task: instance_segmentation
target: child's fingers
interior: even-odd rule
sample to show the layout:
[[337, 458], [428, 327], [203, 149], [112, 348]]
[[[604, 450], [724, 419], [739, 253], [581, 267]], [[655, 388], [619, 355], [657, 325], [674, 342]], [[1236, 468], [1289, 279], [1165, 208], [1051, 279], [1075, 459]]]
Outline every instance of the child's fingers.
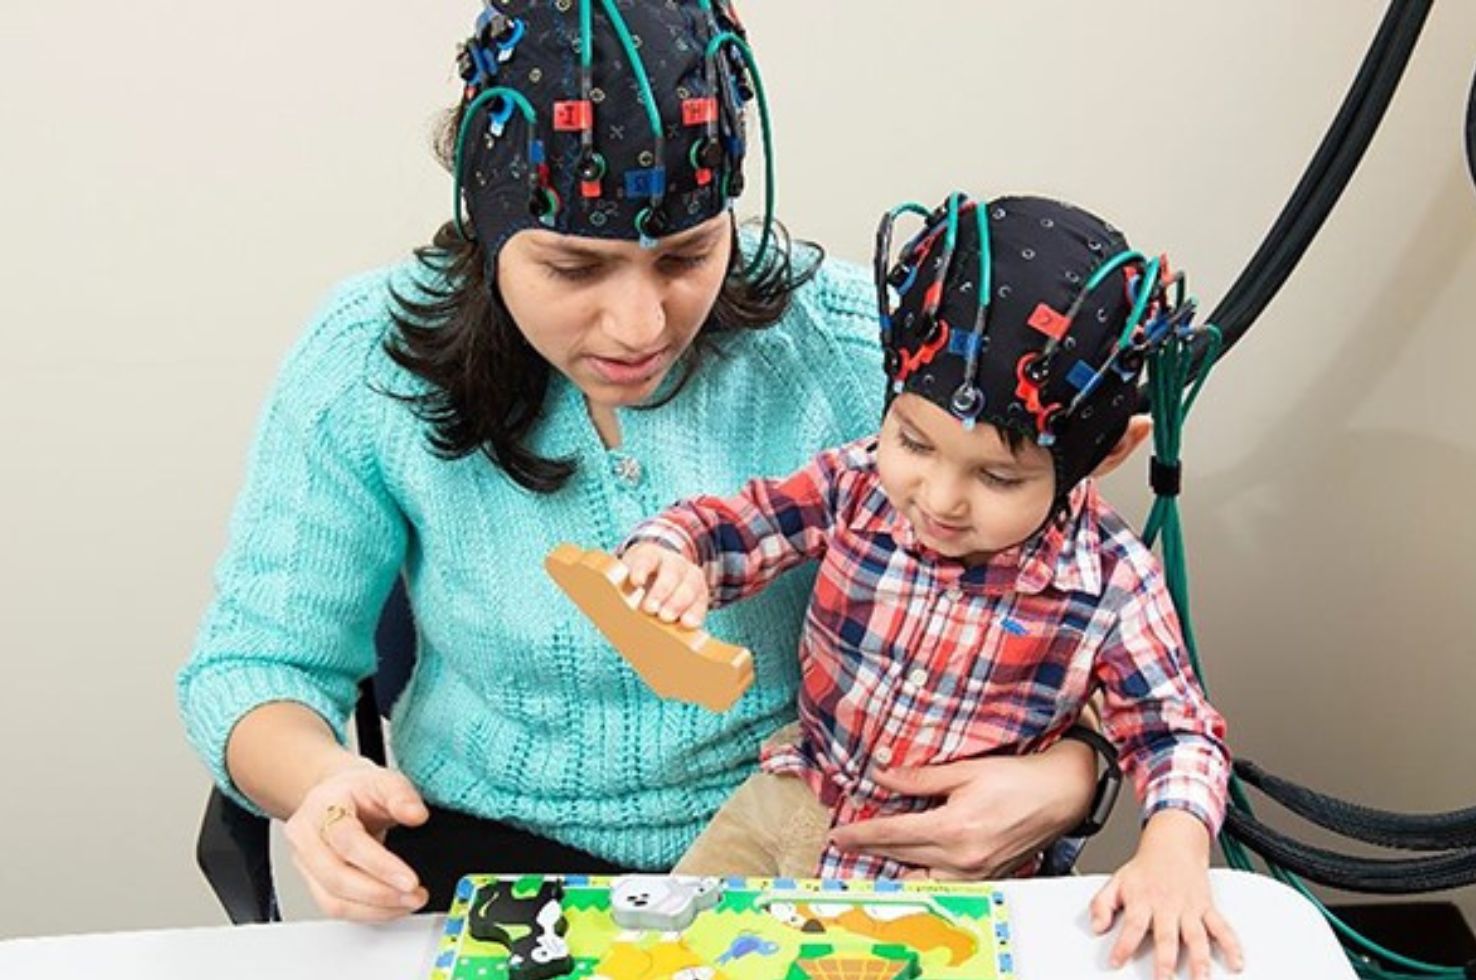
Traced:
[[1210, 980], [1211, 960], [1209, 940], [1203, 921], [1199, 918], [1191, 915], [1185, 917], [1181, 928], [1191, 980]]
[[1125, 906], [1120, 933], [1109, 956], [1109, 963], [1114, 970], [1126, 963], [1140, 945], [1152, 922], [1152, 911], [1147, 905], [1138, 904]]
[[683, 574], [678, 583], [662, 604], [658, 614], [660, 619], [665, 622], [673, 622], [685, 616], [700, 596], [702, 589], [698, 582], [690, 574]]
[[1234, 972], [1239, 972], [1243, 969], [1244, 961], [1242, 947], [1234, 930], [1215, 908], [1210, 908], [1205, 914], [1204, 923], [1213, 942], [1220, 947], [1225, 961]]
[[682, 616], [682, 624], [687, 627], [693, 629], [699, 628], [703, 623], [708, 608], [709, 596], [706, 580], [699, 570], [694, 568], [691, 575], [697, 595]]
[[1154, 949], [1154, 972], [1155, 980], [1174, 980], [1178, 958], [1181, 923], [1178, 914], [1159, 912], [1153, 915]]
[[1118, 905], [1119, 893], [1118, 879], [1114, 876], [1095, 896], [1089, 906], [1091, 928], [1094, 933], [1100, 935], [1110, 927]]
[[646, 595], [642, 608], [645, 612], [654, 614], [659, 612], [682, 581], [684, 577], [682, 563], [679, 557], [672, 554], [662, 557], [646, 589]]
[[657, 548], [647, 545], [638, 545], [627, 551], [621, 560], [628, 572], [628, 582], [635, 587], [644, 587], [653, 571], [659, 566], [661, 556]]

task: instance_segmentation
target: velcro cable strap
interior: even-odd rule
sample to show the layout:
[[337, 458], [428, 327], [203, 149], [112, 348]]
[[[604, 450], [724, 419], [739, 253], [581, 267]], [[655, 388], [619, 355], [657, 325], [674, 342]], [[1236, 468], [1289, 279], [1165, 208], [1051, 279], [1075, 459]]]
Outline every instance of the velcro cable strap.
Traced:
[[1182, 465], [1177, 462], [1170, 464], [1163, 463], [1155, 456], [1150, 458], [1150, 483], [1155, 495], [1162, 497], [1175, 497], [1180, 494], [1182, 481]]

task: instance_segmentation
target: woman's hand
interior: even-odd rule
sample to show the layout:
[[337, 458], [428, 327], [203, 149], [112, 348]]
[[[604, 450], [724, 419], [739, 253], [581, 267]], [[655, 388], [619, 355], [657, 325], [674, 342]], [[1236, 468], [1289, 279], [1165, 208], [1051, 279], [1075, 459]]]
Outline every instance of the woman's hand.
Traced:
[[701, 626], [708, 608], [709, 592], [704, 574], [698, 566], [679, 553], [656, 544], [637, 544], [623, 552], [622, 561], [628, 570], [631, 584], [646, 589], [641, 608], [668, 623], [680, 620], [682, 625], [694, 629]]
[[1091, 748], [1078, 742], [1064, 740], [1043, 752], [1026, 756], [994, 756], [915, 768], [874, 769], [872, 776], [882, 787], [907, 796], [945, 798], [941, 805], [924, 812], [874, 818], [837, 828], [830, 837], [840, 850], [869, 853], [923, 868], [929, 877], [946, 880], [973, 880], [1003, 876], [1080, 823], [1089, 808], [1096, 783], [1096, 762]]
[[285, 823], [285, 836], [292, 849], [293, 862], [306, 881], [315, 903], [330, 917], [363, 921], [382, 921], [397, 918], [422, 907], [429, 897], [411, 868], [382, 844], [388, 828], [397, 825], [418, 826], [428, 818], [428, 811], [414, 786], [400, 773], [358, 759], [328, 776], [307, 792], [302, 803]]

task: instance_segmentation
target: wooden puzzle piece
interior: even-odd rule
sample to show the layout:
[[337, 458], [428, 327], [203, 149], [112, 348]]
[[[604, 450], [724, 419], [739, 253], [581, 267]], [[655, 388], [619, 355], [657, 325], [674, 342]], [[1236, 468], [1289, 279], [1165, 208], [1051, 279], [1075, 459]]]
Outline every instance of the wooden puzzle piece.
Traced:
[[940, 912], [936, 903], [924, 897], [888, 900], [877, 896], [857, 896], [853, 897], [813, 896], [808, 903], [761, 901], [755, 904], [781, 922], [806, 934], [830, 934], [838, 931], [869, 938], [926, 954], [936, 949], [947, 950], [950, 966], [956, 966], [965, 962], [978, 951], [979, 939], [961, 924], [956, 924]]
[[721, 882], [717, 878], [680, 875], [646, 875], [634, 874], [619, 877], [612, 884], [610, 890], [611, 915], [616, 924], [624, 928], [676, 932], [686, 929], [700, 912], [717, 904], [722, 892]]
[[870, 952], [840, 951], [832, 946], [802, 946], [800, 952], [785, 980], [914, 980], [922, 976], [918, 957], [914, 952], [896, 946], [873, 946]]
[[753, 662], [750, 650], [715, 639], [703, 630], [665, 622], [639, 608], [645, 592], [628, 584], [626, 567], [611, 555], [563, 543], [547, 556], [545, 567], [551, 577], [659, 696], [703, 705], [716, 713], [728, 710], [753, 681]]
[[500, 880], [491, 882], [477, 892], [468, 915], [468, 928], [472, 938], [506, 947], [509, 952], [507, 967], [509, 980], [546, 980], [566, 976], [573, 971], [574, 965], [568, 944], [563, 940], [569, 926], [562, 910], [563, 886], [558, 879], [543, 879], [534, 895], [522, 897], [515, 894], [515, 881]]
[[639, 945], [634, 943], [618, 942], [612, 945], [606, 954], [595, 966], [589, 980], [726, 980], [725, 973], [706, 963], [681, 940], [661, 940], [653, 944]]

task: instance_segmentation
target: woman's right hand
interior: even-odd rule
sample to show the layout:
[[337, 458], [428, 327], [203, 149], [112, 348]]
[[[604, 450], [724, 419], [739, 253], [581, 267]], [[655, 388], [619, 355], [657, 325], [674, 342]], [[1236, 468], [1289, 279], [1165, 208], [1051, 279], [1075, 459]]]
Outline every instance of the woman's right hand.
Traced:
[[683, 626], [694, 629], [701, 626], [708, 608], [709, 594], [707, 583], [701, 568], [677, 552], [657, 544], [636, 544], [624, 552], [621, 560], [628, 570], [630, 584], [646, 589], [641, 609], [671, 624], [679, 620]]
[[413, 785], [401, 774], [361, 758], [329, 775], [311, 788], [296, 811], [285, 821], [285, 836], [292, 849], [293, 862], [303, 876], [318, 907], [330, 917], [362, 921], [386, 921], [420, 909], [429, 897], [412, 869], [383, 845], [386, 832], [394, 825], [418, 826], [428, 820], [428, 810]]

